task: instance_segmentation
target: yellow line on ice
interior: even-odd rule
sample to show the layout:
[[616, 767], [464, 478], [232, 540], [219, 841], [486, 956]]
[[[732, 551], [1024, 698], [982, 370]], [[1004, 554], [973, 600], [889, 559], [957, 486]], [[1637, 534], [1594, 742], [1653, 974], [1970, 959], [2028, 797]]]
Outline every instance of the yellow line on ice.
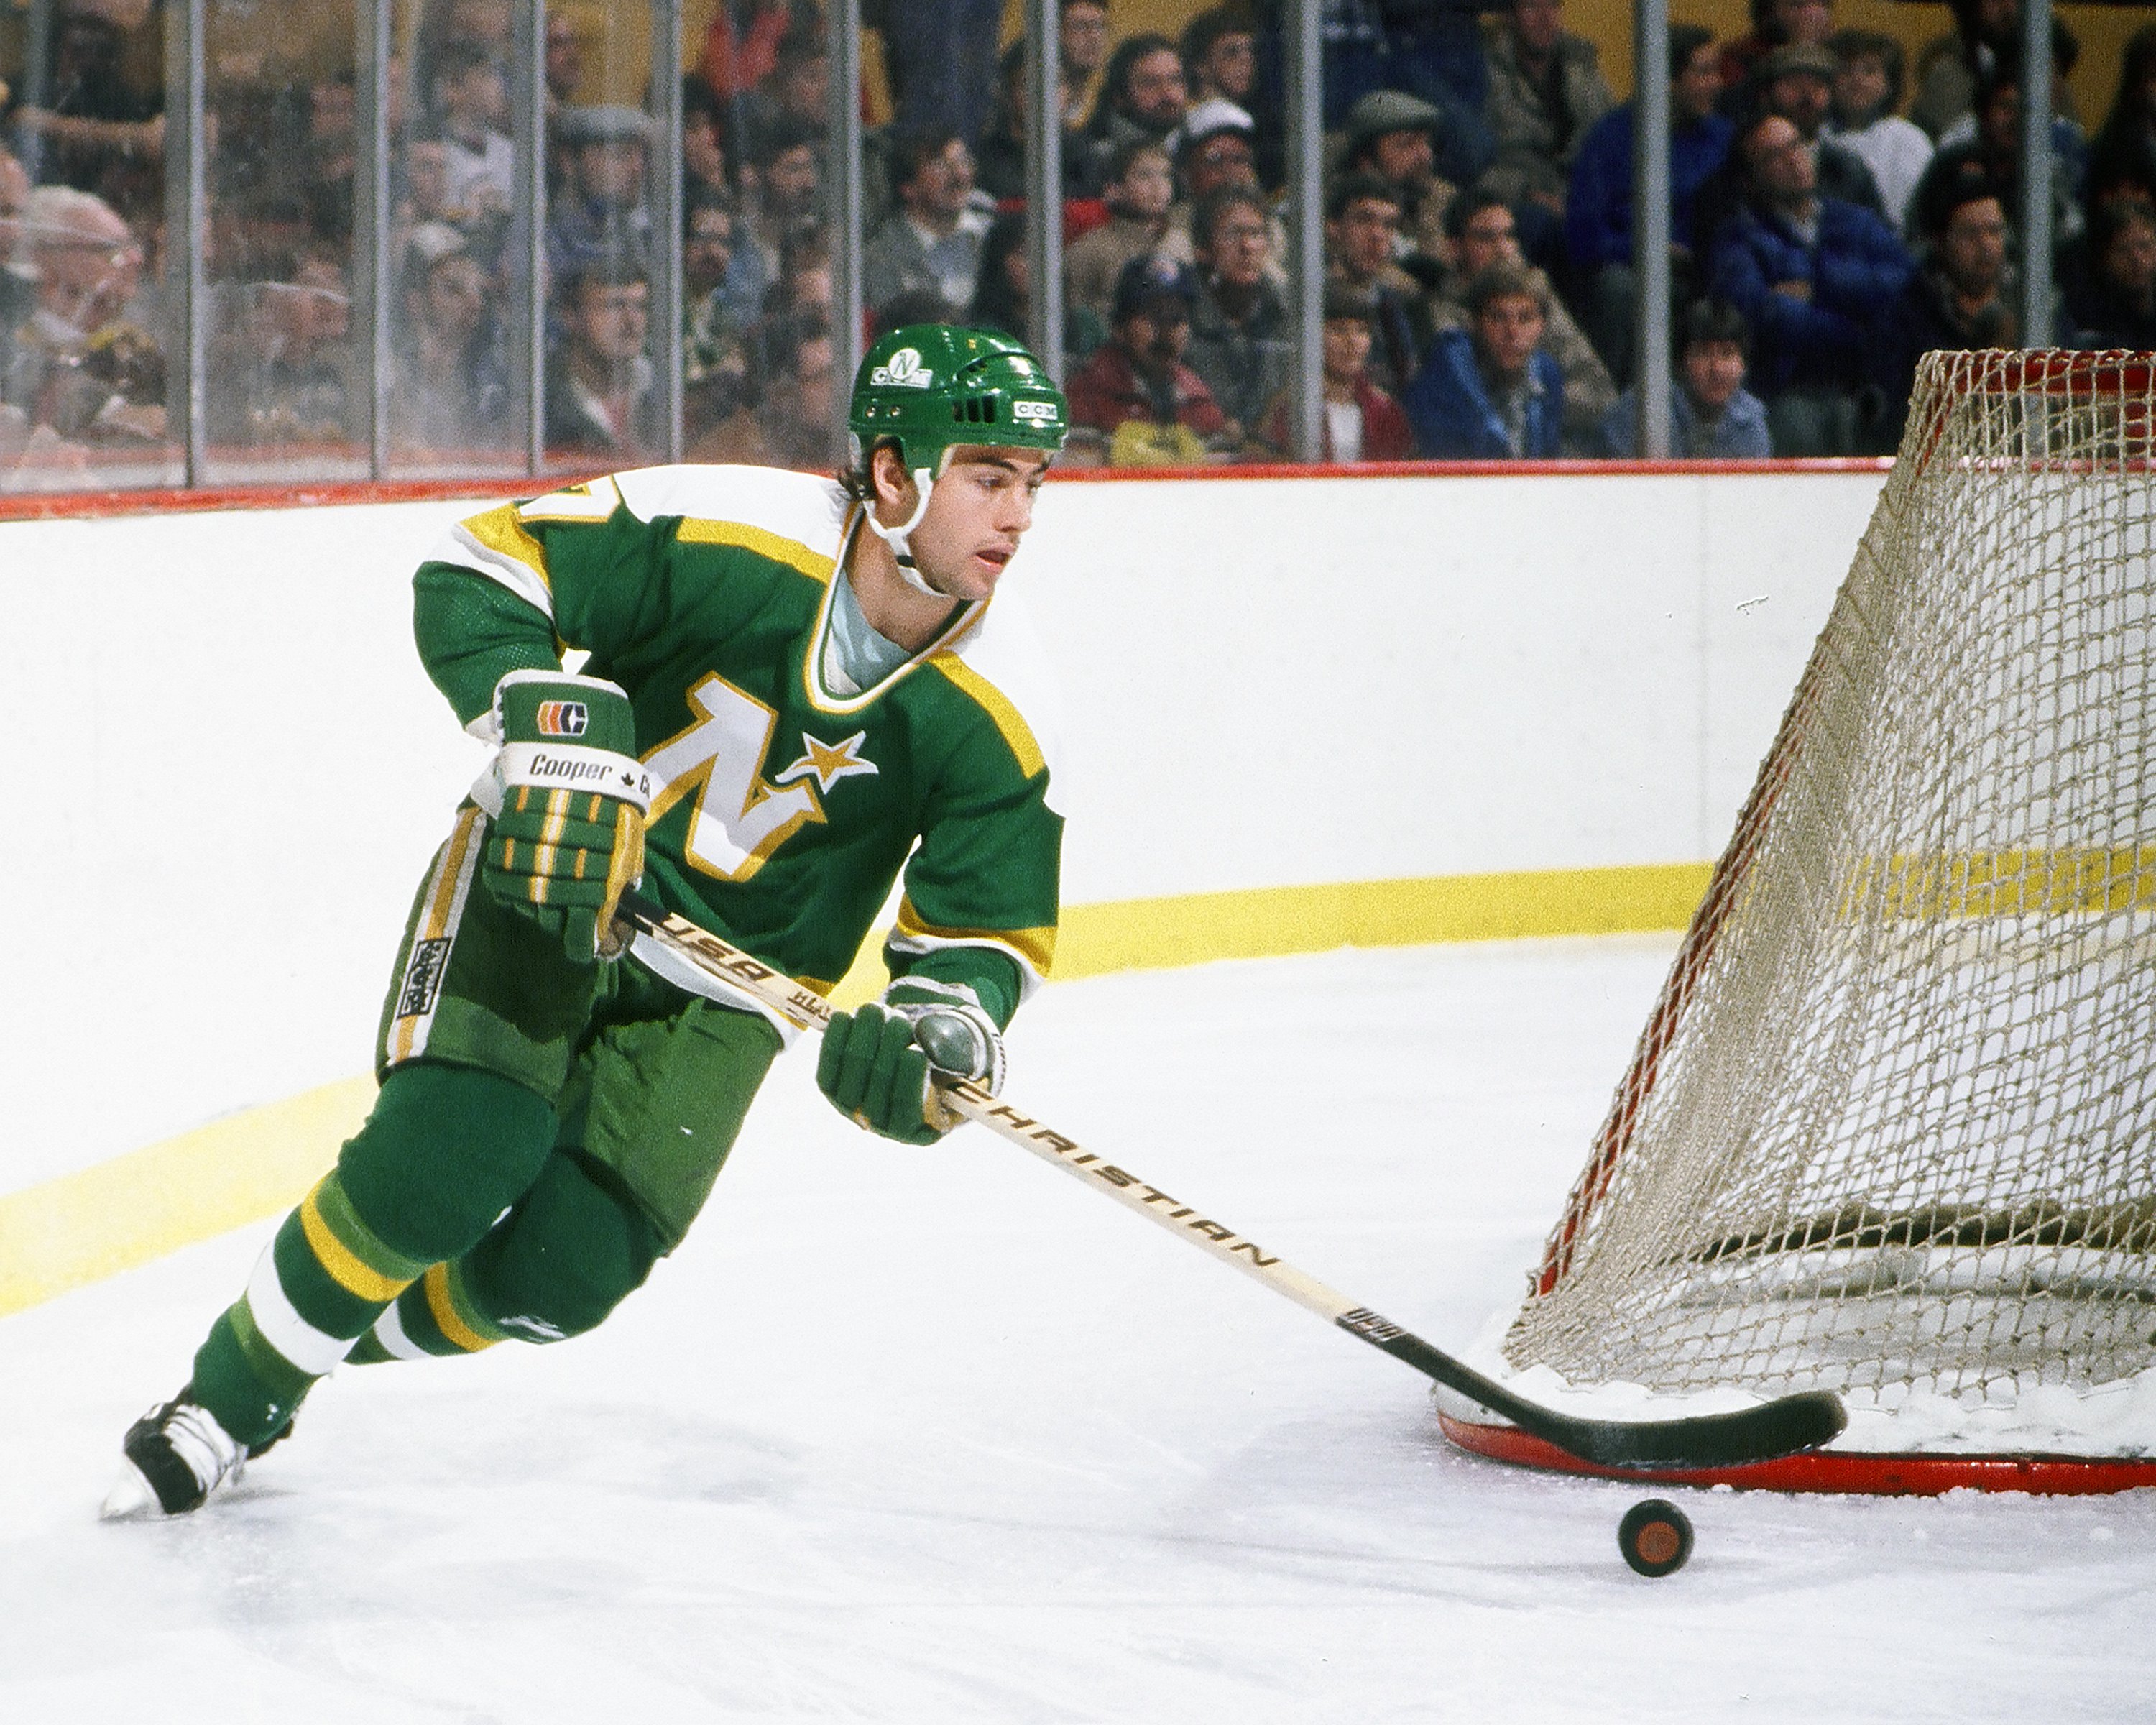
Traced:
[[[1223, 959], [1282, 956], [1337, 948], [1683, 928], [1704, 891], [1712, 868], [1705, 863], [1432, 877], [1220, 892], [1066, 906], [1060, 926], [1054, 977], [1060, 982], [1128, 969], [1173, 968]], [[362, 1076], [241, 1113], [82, 1171], [0, 1197], [0, 1317], [165, 1255], [186, 1245], [289, 1210], [334, 1162], [339, 1147], [361, 1124], [375, 1092], [373, 1079]], [[831, 998], [843, 1007], [870, 999], [884, 983], [880, 939], [870, 941]]]

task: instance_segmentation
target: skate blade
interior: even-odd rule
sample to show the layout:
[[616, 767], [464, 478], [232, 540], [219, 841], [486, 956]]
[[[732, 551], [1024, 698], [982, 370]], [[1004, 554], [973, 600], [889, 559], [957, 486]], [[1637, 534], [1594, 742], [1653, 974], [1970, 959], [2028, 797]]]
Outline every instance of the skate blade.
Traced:
[[123, 1472], [102, 1503], [99, 1513], [100, 1520], [108, 1522], [163, 1519], [165, 1513], [157, 1496], [145, 1476], [131, 1461], [123, 1461]]

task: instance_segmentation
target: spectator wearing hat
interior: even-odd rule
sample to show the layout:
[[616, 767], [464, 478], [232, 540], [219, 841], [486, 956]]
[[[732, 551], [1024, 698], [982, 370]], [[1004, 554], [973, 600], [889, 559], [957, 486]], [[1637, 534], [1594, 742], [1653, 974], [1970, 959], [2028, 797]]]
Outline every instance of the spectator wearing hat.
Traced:
[[622, 264], [648, 277], [655, 264], [651, 213], [645, 198], [650, 124], [641, 110], [615, 104], [569, 108], [561, 114], [557, 130], [568, 155], [569, 181], [547, 210], [547, 249], [550, 275], [557, 283], [593, 266]]
[[655, 368], [645, 352], [649, 321], [649, 284], [641, 271], [619, 259], [589, 264], [566, 280], [562, 294], [564, 334], [550, 358], [546, 376], [546, 438], [549, 449], [567, 454], [648, 459], [662, 447]]
[[[1463, 327], [1471, 321], [1466, 301], [1468, 285], [1483, 270], [1498, 261], [1524, 264], [1512, 210], [1493, 190], [1478, 189], [1458, 194], [1448, 209], [1445, 228], [1450, 263], [1438, 275], [1427, 302], [1432, 323], [1438, 329]], [[1618, 393], [1609, 372], [1582, 329], [1553, 294], [1545, 293], [1544, 330], [1539, 348], [1557, 363], [1564, 382], [1563, 434], [1567, 453], [1591, 451], [1599, 439], [1600, 424]]]
[[1325, 229], [1327, 276], [1372, 299], [1375, 347], [1370, 365], [1373, 380], [1397, 397], [1418, 371], [1435, 326], [1421, 288], [1394, 260], [1401, 215], [1401, 198], [1390, 182], [1369, 174], [1350, 174], [1336, 182], [1327, 197]]
[[[1326, 289], [1322, 305], [1322, 377], [1319, 459], [1332, 464], [1404, 460], [1414, 454], [1414, 434], [1398, 402], [1371, 382], [1367, 372], [1373, 341], [1370, 297], [1335, 283]], [[1275, 397], [1264, 422], [1263, 439], [1270, 452], [1285, 456], [1291, 454], [1289, 416], [1291, 403], [1284, 391]]]
[[[1671, 455], [1688, 459], [1761, 459], [1773, 454], [1764, 404], [1744, 388], [1748, 330], [1741, 314], [1724, 302], [1702, 300], [1692, 301], [1677, 321], [1674, 343], [1676, 366], [1670, 397]], [[1604, 418], [1601, 452], [1619, 459], [1639, 454], [1637, 391], [1627, 390]]]
[[1754, 74], [1760, 61], [1775, 49], [1794, 44], [1823, 44], [1833, 30], [1830, 0], [1750, 0], [1751, 30], [1724, 44], [1720, 52], [1725, 108], [1733, 121], [1739, 121], [1754, 89]]
[[1082, 182], [1095, 193], [1104, 188], [1127, 146], [1148, 141], [1167, 149], [1172, 136], [1182, 125], [1190, 105], [1181, 57], [1172, 42], [1159, 34], [1142, 33], [1128, 38], [1116, 47], [1104, 72], [1100, 97], [1084, 131], [1086, 167]]
[[[1454, 136], [1449, 116], [1437, 105], [1399, 90], [1377, 90], [1358, 98], [1348, 112], [1341, 161], [1342, 172], [1373, 175], [1391, 182], [1401, 199], [1403, 237], [1408, 251], [1436, 261], [1447, 254], [1442, 221], [1457, 187], [1470, 175], [1451, 177], [1440, 167], [1440, 141]], [[1447, 164], [1460, 172], [1456, 151], [1446, 151]]]
[[1841, 455], [1862, 453], [1879, 442], [1876, 401], [1865, 393], [1876, 385], [1871, 344], [1880, 318], [1901, 293], [1914, 267], [1897, 237], [1876, 212], [1818, 194], [1811, 154], [1793, 123], [1777, 114], [1761, 113], [1740, 130], [1733, 146], [1744, 189], [1742, 200], [1712, 244], [1707, 275], [1710, 292], [1734, 304], [1753, 331], [1756, 391], [1767, 403], [1776, 451], [1784, 455]]
[[1532, 459], [1554, 457], [1559, 453], [1564, 383], [1556, 362], [1539, 350], [1551, 299], [1546, 278], [1523, 264], [1503, 259], [1478, 273], [1467, 287], [1468, 325], [1440, 333], [1424, 367], [1402, 400], [1422, 455], [1443, 459]]
[[[1194, 105], [1171, 142], [1179, 194], [1168, 213], [1167, 229], [1157, 249], [1182, 262], [1196, 264], [1199, 249], [1193, 230], [1195, 208], [1214, 192], [1228, 188], [1259, 192], [1254, 124], [1246, 110], [1224, 98], [1214, 97]], [[1267, 204], [1270, 238], [1267, 271], [1276, 285], [1286, 290], [1288, 239], [1285, 224]]]
[[899, 207], [870, 236], [862, 252], [864, 300], [872, 309], [903, 293], [932, 290], [954, 313], [970, 303], [978, 278], [981, 246], [989, 220], [985, 213], [973, 207], [974, 172], [971, 151], [956, 131], [945, 127], [905, 138], [896, 151], [895, 173]]
[[1934, 153], [1933, 142], [1922, 129], [1897, 114], [1903, 90], [1905, 55], [1902, 44], [1892, 37], [1877, 32], [1845, 30], [1835, 33], [1826, 43], [1835, 64], [1829, 116], [1822, 136], [1864, 162], [1876, 185], [1887, 218], [1899, 230], [1906, 230], [1914, 188]]
[[1105, 437], [1111, 465], [1187, 465], [1204, 461], [1214, 446], [1238, 441], [1240, 434], [1197, 373], [1183, 362], [1197, 289], [1191, 270], [1171, 259], [1142, 256], [1127, 265], [1116, 283], [1111, 337], [1065, 383], [1071, 422]]
[[429, 222], [417, 226], [406, 240], [398, 283], [400, 316], [393, 357], [393, 382], [388, 396], [393, 445], [407, 451], [469, 452], [501, 446], [517, 439], [509, 419], [511, 380], [488, 290], [487, 276], [462, 232], [445, 223]]
[[[1630, 102], [1608, 113], [1584, 138], [1573, 163], [1566, 213], [1567, 249], [1596, 347], [1617, 377], [1630, 378], [1633, 361], [1633, 319], [1638, 290], [1634, 238], [1633, 158], [1636, 107]], [[1670, 28], [1670, 237], [1674, 292], [1681, 292], [1691, 277], [1694, 255], [1701, 237], [1694, 208], [1700, 189], [1724, 168], [1734, 126], [1716, 110], [1721, 90], [1721, 57], [1709, 30], [1681, 23]]]
[[1488, 29], [1489, 95], [1485, 113], [1497, 151], [1487, 181], [1517, 207], [1529, 201], [1562, 218], [1571, 162], [1585, 134], [1614, 105], [1614, 97], [1599, 69], [1594, 44], [1562, 28], [1562, 0], [1512, 0], [1511, 7]]
[[1272, 275], [1271, 212], [1256, 187], [1229, 185], [1214, 189], [1199, 204], [1195, 221], [1199, 232], [1198, 284], [1185, 362], [1202, 377], [1224, 412], [1246, 430], [1258, 427], [1275, 395], [1287, 384], [1291, 360], [1290, 315], [1285, 295]]
[[1126, 144], [1116, 158], [1103, 193], [1111, 218], [1070, 243], [1064, 253], [1065, 302], [1090, 314], [1105, 326], [1111, 322], [1118, 280], [1132, 259], [1152, 254], [1164, 242], [1174, 189], [1173, 172], [1167, 147], [1148, 141], [1135, 140]]
[[1756, 73], [1758, 108], [1789, 121], [1812, 153], [1819, 195], [1861, 206], [1884, 216], [1887, 213], [1877, 183], [1862, 160], [1852, 151], [1825, 137], [1825, 126], [1839, 64], [1830, 51], [1818, 44], [1794, 44], [1773, 50], [1759, 62]]

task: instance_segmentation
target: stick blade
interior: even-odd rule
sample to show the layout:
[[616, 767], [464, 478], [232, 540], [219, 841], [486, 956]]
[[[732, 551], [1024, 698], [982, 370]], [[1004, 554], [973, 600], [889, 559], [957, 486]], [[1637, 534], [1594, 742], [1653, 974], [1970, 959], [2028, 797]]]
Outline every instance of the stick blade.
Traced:
[[1537, 1433], [1582, 1459], [1609, 1466], [1679, 1468], [1721, 1467], [1778, 1459], [1828, 1443], [1845, 1428], [1848, 1416], [1839, 1398], [1826, 1391], [1809, 1391], [1730, 1412], [1657, 1421], [1561, 1420], [1558, 1429], [1544, 1429]]

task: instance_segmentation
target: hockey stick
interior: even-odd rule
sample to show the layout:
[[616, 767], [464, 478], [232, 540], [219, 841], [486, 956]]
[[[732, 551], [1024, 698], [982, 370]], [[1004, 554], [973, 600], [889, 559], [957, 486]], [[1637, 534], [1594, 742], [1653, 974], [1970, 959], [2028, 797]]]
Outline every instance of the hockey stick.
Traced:
[[[947, 1107], [1102, 1191], [1182, 1238], [1267, 1285], [1306, 1309], [1568, 1453], [1604, 1466], [1705, 1468], [1774, 1459], [1823, 1444], [1843, 1430], [1846, 1415], [1838, 1399], [1827, 1392], [1806, 1392], [1731, 1411], [1655, 1421], [1608, 1420], [1571, 1415], [1525, 1400], [1460, 1361], [1304, 1273], [1240, 1235], [972, 1084], [963, 1081], [939, 1086]], [[802, 1026], [820, 1031], [829, 1025], [834, 1010], [824, 998], [716, 936], [631, 892], [623, 898], [619, 920], [661, 941], [671, 952]]]

